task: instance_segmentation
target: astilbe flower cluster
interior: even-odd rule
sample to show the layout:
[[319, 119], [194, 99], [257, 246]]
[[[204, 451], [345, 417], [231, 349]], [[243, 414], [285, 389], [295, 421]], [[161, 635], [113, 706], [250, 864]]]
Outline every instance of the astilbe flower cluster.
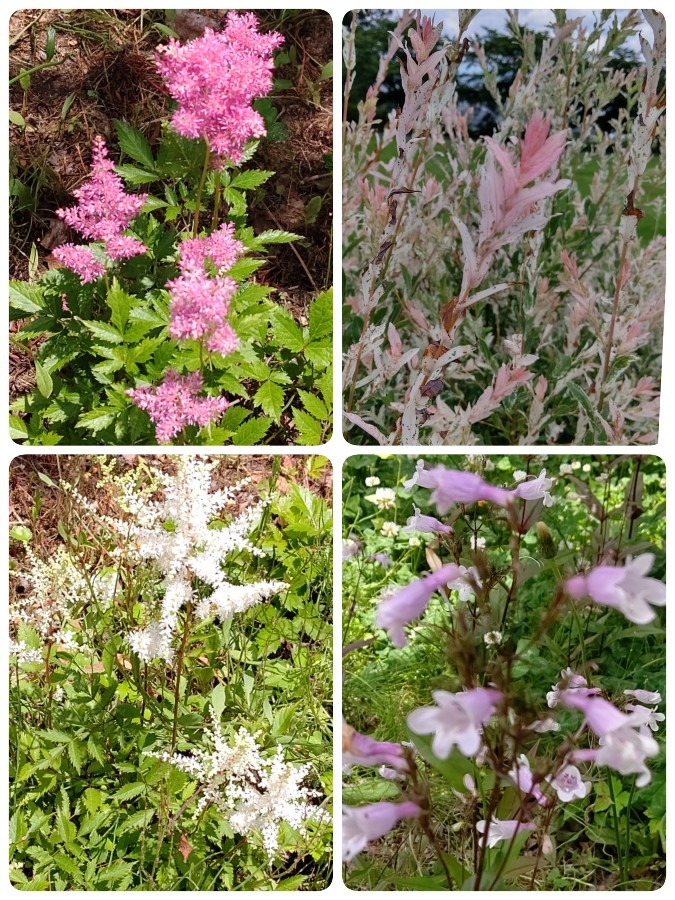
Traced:
[[128, 485], [125, 503], [134, 515], [127, 533], [138, 559], [153, 561], [162, 575], [161, 589], [163, 593], [159, 617], [129, 634], [128, 639], [133, 651], [145, 662], [158, 658], [170, 662], [173, 657], [173, 642], [180, 610], [189, 603], [193, 604], [196, 617], [228, 619], [288, 587], [285, 582], [267, 580], [241, 585], [231, 583], [224, 568], [228, 555], [238, 550], [260, 556], [264, 554], [248, 537], [260, 518], [265, 502], [251, 506], [225, 527], [211, 528], [218, 513], [234, 500], [234, 489], [211, 490], [211, 465], [198, 458], [180, 456], [174, 476], [161, 472], [156, 473], [163, 495], [161, 499], [148, 501], [144, 493], [134, 502], [132, 485]]
[[236, 163], [241, 161], [244, 148], [249, 139], [265, 136], [266, 130], [262, 116], [252, 108], [252, 101], [269, 93], [272, 86], [272, 52], [283, 43], [283, 37], [274, 31], [263, 35], [257, 30], [258, 20], [253, 14], [239, 14], [230, 10], [223, 31], [217, 33], [208, 27], [201, 37], [183, 44], [172, 38], [166, 46], [157, 49], [156, 66], [167, 84], [169, 92], [179, 105], [171, 120], [174, 130], [188, 138], [204, 138], [218, 158], [217, 163], [221, 169], [227, 160]]
[[197, 371], [184, 376], [171, 369], [168, 370], [162, 383], [156, 387], [143, 387], [125, 390], [127, 394], [139, 408], [147, 412], [156, 429], [156, 436], [159, 443], [166, 443], [176, 436], [188, 425], [203, 427], [215, 421], [223, 414], [230, 404], [226, 397], [200, 396], [203, 385], [203, 376]]
[[[70, 625], [75, 606], [84, 599], [91, 597], [90, 588], [79, 566], [62, 545], [47, 559], [40, 559], [28, 545], [26, 549], [26, 566], [20, 575], [25, 583], [23, 593], [14, 592], [9, 607], [10, 628], [14, 634], [21, 625], [26, 625], [34, 631], [43, 645], [56, 644], [72, 647], [75, 635]], [[37, 661], [38, 652], [31, 653], [23, 641], [15, 641], [12, 646], [16, 656], [22, 661]]]
[[257, 743], [256, 736], [242, 727], [229, 742], [222, 733], [220, 723], [214, 717], [208, 737], [214, 750], [195, 749], [190, 755], [162, 753], [151, 754], [179, 769], [198, 781], [200, 794], [195, 811], [195, 817], [211, 803], [224, 815], [235, 832], [243, 836], [259, 835], [271, 861], [278, 851], [280, 823], [285, 822], [301, 834], [305, 834], [309, 819], [318, 822], [327, 820], [329, 814], [311, 802], [321, 793], [302, 785], [312, 768], [307, 764], [298, 766], [285, 761], [282, 746], [278, 746], [273, 758], [266, 758]]
[[[146, 246], [135, 237], [123, 233], [138, 214], [146, 201], [147, 194], [129, 194], [124, 191], [122, 180], [114, 171], [114, 164], [108, 157], [108, 153], [104, 139], [98, 135], [92, 143], [92, 159], [90, 176], [84, 184], [73, 192], [78, 201], [77, 205], [66, 209], [57, 209], [57, 215], [88, 240], [102, 241], [108, 258], [115, 261], [127, 259], [145, 252]], [[106, 273], [105, 265], [90, 248], [66, 243], [54, 249], [53, 257], [64, 266], [77, 273], [83, 283], [93, 282]]]
[[[226, 223], [207, 237], [187, 239], [179, 246], [179, 267], [182, 273], [176, 278], [166, 283], [171, 296], [169, 332], [173, 338], [199, 340], [204, 342], [207, 349], [224, 355], [235, 350], [239, 342], [236, 335], [225, 318], [228, 312], [231, 299], [237, 289], [236, 282], [224, 274], [231, 268], [237, 258], [244, 250], [243, 244], [234, 238], [234, 224]], [[215, 269], [217, 275], [210, 277], [209, 268]]]

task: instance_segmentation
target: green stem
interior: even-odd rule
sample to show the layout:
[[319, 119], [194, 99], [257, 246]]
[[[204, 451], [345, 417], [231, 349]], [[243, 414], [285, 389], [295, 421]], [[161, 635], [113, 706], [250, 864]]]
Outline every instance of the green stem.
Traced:
[[193, 237], [197, 237], [199, 230], [199, 222], [200, 218], [202, 194], [209, 167], [211, 153], [207, 144], [205, 151], [204, 163], [196, 195], [195, 202], [193, 229]]
[[186, 616], [181, 643], [178, 654], [176, 676], [174, 691], [174, 699], [173, 718], [171, 748], [171, 754], [175, 751], [177, 736], [177, 727], [178, 713], [180, 701], [180, 684], [186, 647], [190, 628], [192, 613], [192, 605], [188, 603], [186, 611]]
[[73, 57], [69, 56], [64, 59], [54, 60], [42, 63], [28, 70], [23, 71], [9, 80], [8, 86], [10, 87], [17, 82], [26, 76], [28, 76], [45, 69], [64, 63]]
[[612, 804], [612, 811], [616, 845], [621, 879], [620, 886], [625, 885], [627, 880], [626, 873], [626, 859], [621, 847], [621, 840], [618, 816], [612, 775], [610, 773], [608, 779], [609, 792]]
[[220, 176], [220, 172], [218, 171], [215, 178], [214, 208], [211, 225], [211, 229], [215, 230], [218, 224], [219, 210], [222, 193], [222, 186]]

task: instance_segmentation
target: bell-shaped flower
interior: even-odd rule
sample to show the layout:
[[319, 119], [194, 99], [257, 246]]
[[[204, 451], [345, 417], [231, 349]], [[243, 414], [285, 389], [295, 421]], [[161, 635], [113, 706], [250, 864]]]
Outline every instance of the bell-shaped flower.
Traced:
[[504, 507], [512, 501], [512, 493], [504, 489], [488, 484], [478, 474], [450, 469], [440, 465], [428, 470], [418, 464], [415, 475], [403, 484], [407, 490], [415, 484], [432, 489], [431, 499], [440, 515], [444, 515], [454, 504], [469, 504], [479, 501], [488, 501]]
[[565, 586], [568, 594], [576, 600], [588, 596], [596, 603], [616, 608], [630, 621], [636, 624], [647, 624], [655, 619], [656, 615], [651, 606], [664, 606], [666, 602], [666, 586], [656, 578], [646, 577], [653, 564], [654, 554], [644, 553], [634, 559], [627, 559], [623, 566], [614, 566], [600, 565], [591, 570], [585, 575], [576, 575], [566, 581]]
[[581, 689], [587, 689], [588, 685], [584, 676], [574, 673], [570, 666], [566, 669], [561, 671], [561, 681], [552, 686], [551, 691], [547, 693], [546, 697], [549, 708], [554, 708], [559, 704], [562, 691], [573, 691]]
[[549, 492], [553, 484], [553, 480], [546, 477], [546, 471], [544, 468], [537, 477], [531, 480], [522, 482], [510, 493], [514, 496], [525, 500], [532, 501], [542, 499], [544, 507], [552, 507], [555, 501]]
[[659, 755], [659, 745], [646, 728], [635, 729], [630, 727], [625, 727], [613, 731], [601, 737], [595, 760], [596, 764], [600, 766], [606, 766], [624, 775], [637, 774], [636, 787], [643, 787], [651, 781], [651, 774], [646, 764], [647, 759]]
[[578, 689], [577, 691], [563, 691], [560, 697], [560, 702], [567, 707], [578, 709], [583, 712], [586, 724], [598, 737], [604, 737], [611, 733], [620, 729], [640, 727], [646, 723], [649, 717], [646, 713], [634, 712], [628, 715], [620, 711], [612, 704], [603, 698]]
[[531, 822], [524, 822], [516, 820], [500, 820], [495, 817], [493, 817], [489, 824], [484, 820], [477, 822], [476, 829], [480, 835], [485, 835], [487, 829], [486, 843], [488, 848], [492, 848], [502, 841], [507, 840], [512, 840], [515, 834], [520, 831], [529, 830], [534, 830], [536, 826]]
[[454, 564], [448, 564], [435, 572], [413, 582], [387, 597], [379, 605], [375, 619], [376, 626], [387, 631], [394, 646], [401, 648], [407, 644], [404, 626], [408, 623], [422, 615], [433, 593], [459, 576], [459, 567]]
[[590, 791], [592, 783], [583, 781], [580, 771], [575, 765], [567, 764], [554, 775], [547, 778], [547, 780], [555, 790], [559, 799], [563, 802], [569, 802], [574, 799], [582, 799], [586, 797]]
[[527, 795], [533, 796], [541, 806], [549, 806], [549, 801], [542, 792], [535, 780], [531, 770], [529, 760], [524, 754], [520, 754], [517, 760], [508, 773], [511, 778], [520, 791]]
[[492, 716], [501, 699], [501, 693], [497, 690], [489, 688], [475, 688], [456, 694], [442, 690], [433, 691], [432, 695], [436, 706], [414, 709], [408, 716], [408, 726], [417, 735], [433, 734], [432, 750], [437, 759], [447, 759], [455, 745], [463, 755], [471, 757], [477, 754], [481, 745], [483, 727]]
[[350, 862], [363, 850], [370, 841], [378, 840], [390, 831], [404, 818], [414, 818], [421, 815], [422, 810], [415, 802], [408, 801], [398, 804], [387, 802], [381, 802], [361, 807], [342, 806], [342, 851], [343, 861]]
[[418, 507], [414, 506], [414, 515], [408, 518], [406, 526], [402, 530], [403, 532], [410, 533], [415, 531], [423, 533], [452, 533], [453, 529], [449, 526], [444, 524], [434, 517], [426, 515], [421, 513]]
[[660, 692], [654, 692], [638, 689], [632, 690], [624, 690], [624, 695], [635, 698], [639, 703], [646, 704], [657, 704], [661, 702], [662, 698]]
[[343, 719], [342, 730], [342, 743], [343, 771], [349, 772], [354, 765], [369, 766], [376, 766], [385, 765], [404, 772], [409, 771], [409, 765], [405, 758], [403, 749], [400, 744], [392, 742], [383, 742], [359, 733]]
[[655, 709], [638, 704], [627, 704], [625, 709], [635, 713], [641, 713], [645, 718], [644, 724], [649, 727], [651, 731], [655, 732], [659, 730], [659, 722], [665, 721], [665, 715], [656, 711]]

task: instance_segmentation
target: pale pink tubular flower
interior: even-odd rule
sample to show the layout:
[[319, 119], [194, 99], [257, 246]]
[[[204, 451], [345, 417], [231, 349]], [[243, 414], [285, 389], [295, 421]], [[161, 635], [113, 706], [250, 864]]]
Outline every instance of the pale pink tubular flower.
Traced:
[[418, 464], [414, 477], [403, 483], [407, 490], [416, 485], [432, 489], [431, 499], [440, 515], [444, 515], [454, 503], [467, 504], [479, 501], [489, 501], [501, 506], [507, 506], [512, 500], [511, 492], [487, 483], [478, 474], [449, 469], [439, 465], [428, 470]]
[[490, 688], [475, 688], [456, 694], [442, 690], [433, 691], [432, 696], [436, 705], [413, 710], [408, 717], [408, 726], [417, 735], [433, 734], [432, 750], [437, 759], [447, 759], [455, 745], [464, 756], [476, 756], [481, 745], [483, 727], [494, 713], [502, 697], [498, 690]]
[[404, 629], [404, 625], [421, 616], [434, 592], [459, 576], [459, 568], [454, 564], [448, 564], [435, 572], [413, 582], [384, 599], [380, 604], [377, 610], [375, 621], [376, 626], [387, 631], [392, 642], [395, 646], [400, 648], [406, 646], [407, 641]]
[[541, 806], [549, 806], [549, 801], [535, 782], [530, 766], [529, 760], [525, 754], [520, 754], [517, 760], [508, 773], [519, 790], [525, 794], [533, 796]]
[[405, 758], [403, 748], [400, 744], [393, 742], [383, 742], [359, 733], [349, 726], [343, 718], [342, 731], [342, 748], [343, 770], [349, 772], [354, 765], [369, 766], [387, 765], [400, 772], [405, 772], [409, 770], [409, 766]]
[[476, 829], [480, 835], [484, 835], [487, 828], [486, 844], [488, 848], [492, 848], [502, 841], [512, 839], [514, 835], [520, 831], [535, 830], [535, 824], [531, 822], [524, 822], [516, 820], [503, 820], [493, 817], [489, 824], [484, 820], [477, 822]]
[[659, 731], [659, 723], [665, 721], [665, 715], [656, 711], [656, 709], [638, 704], [627, 704], [625, 709], [633, 713], [639, 713], [645, 717], [645, 725], [653, 732]]
[[616, 608], [630, 621], [636, 624], [647, 624], [657, 618], [652, 606], [664, 606], [666, 602], [666, 587], [660, 580], [646, 576], [653, 564], [654, 558], [653, 553], [644, 553], [634, 559], [627, 559], [623, 566], [614, 566], [600, 565], [591, 570], [585, 575], [576, 575], [564, 582], [567, 592], [573, 599], [580, 599], [588, 595], [596, 603]]
[[543, 506], [548, 507], [553, 506], [554, 502], [553, 498], [549, 492], [553, 484], [553, 480], [546, 477], [546, 471], [544, 468], [539, 475], [531, 480], [523, 481], [511, 492], [513, 496], [526, 500], [536, 500], [543, 499]]
[[581, 689], [574, 691], [562, 691], [559, 701], [565, 706], [579, 710], [584, 714], [585, 722], [596, 735], [601, 738], [619, 729], [630, 728], [636, 728], [645, 724], [648, 718], [646, 714], [637, 711], [628, 716], [617, 709], [613, 704], [601, 697]]
[[639, 703], [648, 704], [657, 704], [661, 702], [662, 698], [660, 692], [653, 692], [640, 689], [629, 690], [624, 690], [624, 695], [635, 698]]
[[203, 381], [200, 371], [183, 376], [170, 369], [166, 374], [163, 383], [156, 387], [129, 389], [125, 392], [139, 408], [146, 411], [155, 425], [158, 443], [164, 443], [170, 440], [187, 425], [197, 425], [203, 427], [219, 418], [230, 404], [226, 397], [198, 396], [203, 387]]
[[570, 692], [581, 689], [588, 689], [588, 684], [584, 676], [574, 673], [570, 667], [561, 671], [561, 681], [552, 686], [552, 690], [546, 695], [549, 708], [553, 708], [559, 704], [562, 692]]
[[422, 810], [415, 802], [407, 801], [397, 804], [385, 801], [361, 807], [353, 807], [342, 804], [342, 851], [343, 861], [350, 862], [363, 850], [369, 842], [379, 839], [389, 832], [403, 819], [420, 817]]
[[651, 782], [651, 774], [646, 764], [646, 760], [659, 755], [659, 746], [646, 727], [642, 727], [638, 729], [627, 727], [615, 730], [600, 738], [600, 745], [596, 752], [595, 761], [598, 766], [604, 766], [613, 769], [623, 775], [637, 774], [636, 785], [641, 788]]
[[414, 506], [414, 515], [408, 518], [406, 526], [401, 531], [408, 533], [416, 531], [422, 533], [452, 533], [453, 529], [449, 526], [444, 524], [434, 517], [422, 514], [418, 507]]
[[559, 799], [563, 802], [569, 802], [574, 799], [584, 799], [590, 791], [592, 783], [583, 781], [580, 771], [575, 765], [567, 764], [553, 776], [548, 776], [547, 780], [555, 790]]
[[191, 138], [203, 137], [218, 158], [216, 162], [221, 168], [228, 159], [237, 164], [241, 159], [245, 145], [251, 138], [264, 136], [266, 131], [263, 119], [252, 107], [252, 101], [269, 93], [272, 86], [273, 51], [283, 43], [283, 37], [275, 32], [264, 34], [257, 31], [258, 19], [252, 14], [241, 15], [230, 10], [222, 33], [206, 28], [201, 37], [183, 44], [172, 38], [166, 46], [158, 48], [155, 64], [166, 82], [169, 92], [179, 105], [172, 117], [172, 125], [179, 134]]

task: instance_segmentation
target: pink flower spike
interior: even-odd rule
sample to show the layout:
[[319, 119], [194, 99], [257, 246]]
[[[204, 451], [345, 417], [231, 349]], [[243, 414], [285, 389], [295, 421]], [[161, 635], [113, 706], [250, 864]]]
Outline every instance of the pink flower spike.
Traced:
[[398, 804], [387, 802], [381, 802], [361, 807], [353, 807], [342, 804], [342, 851], [343, 861], [350, 862], [363, 850], [370, 841], [378, 840], [394, 828], [402, 819], [419, 817], [422, 813], [422, 809], [412, 801], [408, 801]]
[[406, 646], [407, 641], [403, 626], [422, 615], [433, 593], [459, 576], [459, 568], [454, 564], [448, 564], [437, 571], [413, 582], [383, 600], [378, 607], [375, 620], [376, 626], [387, 631], [394, 646], [401, 648]]
[[104, 264], [99, 261], [91, 250], [85, 246], [77, 246], [71, 243], [66, 243], [55, 248], [52, 253], [55, 260], [78, 275], [83, 283], [91, 283], [104, 275], [106, 270]]
[[597, 566], [585, 575], [575, 575], [564, 584], [567, 592], [573, 599], [580, 599], [588, 595], [596, 603], [616, 608], [630, 621], [636, 624], [647, 624], [655, 619], [656, 615], [651, 606], [664, 606], [666, 602], [666, 589], [664, 584], [655, 578], [645, 577], [653, 565], [654, 555], [650, 553], [644, 553], [634, 559], [627, 559], [624, 566]]
[[500, 820], [495, 817], [493, 817], [489, 824], [484, 820], [477, 822], [476, 829], [481, 836], [485, 835], [487, 830], [487, 834], [485, 838], [487, 847], [492, 848], [502, 841], [507, 840], [511, 840], [517, 832], [527, 830], [531, 831], [535, 829], [535, 824], [531, 822], [524, 822], [516, 820]]
[[496, 710], [502, 696], [499, 691], [489, 688], [474, 688], [465, 692], [454, 694], [443, 690], [433, 691], [432, 696], [436, 705], [413, 710], [408, 717], [408, 726], [414, 733], [422, 735], [433, 734], [432, 751], [437, 758], [442, 760], [448, 758], [454, 746], [458, 747], [461, 753], [466, 756], [476, 756], [480, 748], [483, 727]]
[[156, 436], [159, 443], [164, 443], [170, 440], [189, 424], [203, 427], [219, 418], [231, 403], [224, 397], [197, 396], [203, 387], [203, 379], [198, 371], [184, 377], [172, 370], [168, 370], [162, 384], [156, 387], [130, 389], [125, 392], [139, 408], [147, 412], [156, 427]]
[[408, 772], [409, 766], [404, 755], [403, 747], [399, 743], [378, 741], [368, 736], [359, 733], [343, 720], [342, 731], [342, 747], [343, 771], [349, 772], [352, 766], [356, 765], [367, 766], [388, 766], [400, 772]]

